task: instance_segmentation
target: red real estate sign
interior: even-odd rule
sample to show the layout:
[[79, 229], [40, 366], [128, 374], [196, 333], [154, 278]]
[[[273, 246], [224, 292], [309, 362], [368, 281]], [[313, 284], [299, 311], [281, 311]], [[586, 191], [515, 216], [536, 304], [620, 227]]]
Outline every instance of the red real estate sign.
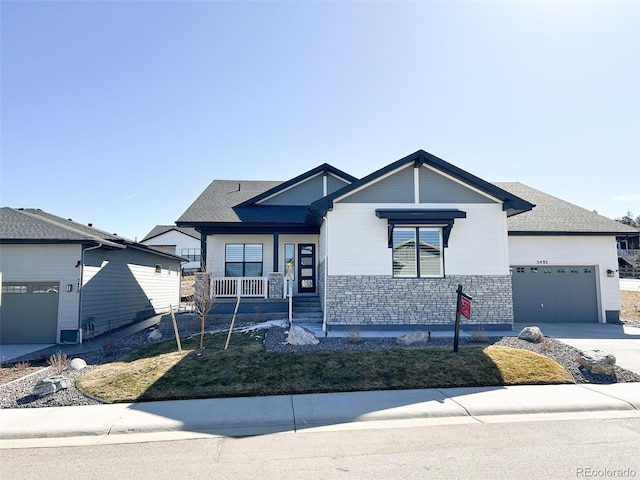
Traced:
[[460, 295], [460, 314], [466, 318], [470, 320], [471, 318], [471, 299], [464, 295]]

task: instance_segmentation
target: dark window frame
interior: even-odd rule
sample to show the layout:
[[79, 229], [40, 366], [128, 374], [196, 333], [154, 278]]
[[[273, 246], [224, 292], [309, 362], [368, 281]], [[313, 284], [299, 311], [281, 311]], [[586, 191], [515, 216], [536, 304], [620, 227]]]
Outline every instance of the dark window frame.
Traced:
[[[225, 264], [224, 271], [225, 277], [262, 277], [264, 274], [264, 244], [260, 243], [227, 243], [225, 246]], [[228, 246], [242, 246], [242, 261], [228, 261]], [[254, 261], [247, 261], [246, 258], [247, 246], [260, 246], [260, 262]], [[229, 272], [229, 266], [240, 266], [241, 270], [241, 275], [234, 274], [230, 276]], [[247, 275], [247, 267], [251, 268], [258, 266], [259, 265], [259, 275]]]
[[[392, 274], [393, 278], [445, 278], [445, 265], [444, 254], [445, 250], [443, 226], [431, 226], [399, 225], [394, 225], [394, 231], [391, 238], [392, 244], [394, 241], [395, 231], [409, 230], [413, 230], [413, 245], [406, 247], [412, 249], [415, 272], [410, 275], [397, 275], [396, 262], [400, 260], [396, 255], [400, 256], [400, 252], [396, 253], [395, 245], [392, 245]], [[439, 251], [438, 260], [438, 265], [439, 271], [437, 275], [425, 274], [421, 271], [421, 260], [420, 235], [421, 230], [437, 232], [439, 244], [437, 247]]]

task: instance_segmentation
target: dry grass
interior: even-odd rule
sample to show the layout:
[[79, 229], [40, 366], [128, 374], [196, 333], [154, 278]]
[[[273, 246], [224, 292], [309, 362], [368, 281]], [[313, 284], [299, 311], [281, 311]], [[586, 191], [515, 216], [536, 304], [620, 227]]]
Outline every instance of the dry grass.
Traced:
[[5, 384], [23, 377], [32, 373], [34, 373], [42, 369], [42, 366], [33, 366], [28, 362], [21, 362], [11, 365], [3, 366], [0, 370], [0, 385]]
[[68, 367], [68, 362], [67, 355], [63, 353], [59, 352], [58, 353], [51, 355], [47, 361], [49, 365], [54, 372], [59, 375], [63, 373]]
[[[635, 320], [640, 322], [640, 292], [628, 291], [620, 291], [622, 307], [621, 312], [621, 317]], [[636, 305], [638, 306], [636, 309]]]
[[547, 357], [527, 351], [500, 347], [465, 347], [455, 354], [448, 348], [395, 348], [374, 350], [294, 353], [265, 353], [262, 343], [264, 333], [234, 334], [229, 350], [223, 350], [225, 334], [207, 337], [206, 349], [195, 349], [194, 341], [185, 341], [183, 354], [170, 351], [174, 349], [170, 341], [145, 347], [113, 363], [96, 367], [79, 379], [78, 386], [88, 393], [110, 402], [123, 402], [202, 398], [397, 389], [560, 383], [573, 383], [571, 376], [562, 366]]

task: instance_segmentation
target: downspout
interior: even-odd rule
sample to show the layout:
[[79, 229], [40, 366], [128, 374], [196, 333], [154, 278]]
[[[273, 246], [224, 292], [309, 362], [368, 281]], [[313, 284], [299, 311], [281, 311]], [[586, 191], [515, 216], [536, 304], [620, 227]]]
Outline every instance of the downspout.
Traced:
[[324, 216], [323, 220], [325, 224], [326, 233], [325, 258], [325, 266], [323, 274], [324, 275], [323, 302], [323, 312], [322, 333], [323, 331], [326, 337], [327, 334], [326, 328], [327, 316], [326, 312], [327, 308], [327, 285], [329, 254], [328, 255], [329, 245], [329, 225], [326, 216]]
[[79, 343], [83, 344], [82, 331], [82, 324], [83, 306], [84, 274], [85, 252], [101, 248], [104, 244], [100, 243], [94, 247], [90, 247], [82, 250], [81, 257], [80, 269], [79, 294], [79, 319], [78, 323], [80, 335]]

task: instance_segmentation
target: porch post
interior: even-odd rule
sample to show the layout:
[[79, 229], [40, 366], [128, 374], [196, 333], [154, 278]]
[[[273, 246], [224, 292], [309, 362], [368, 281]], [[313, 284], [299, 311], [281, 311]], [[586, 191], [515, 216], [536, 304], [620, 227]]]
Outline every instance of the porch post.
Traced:
[[273, 272], [278, 272], [278, 267], [279, 263], [278, 258], [279, 244], [278, 246], [279, 239], [279, 235], [276, 231], [273, 234]]
[[201, 265], [205, 266], [205, 270], [206, 272], [207, 260], [207, 234], [204, 230], [200, 232], [201, 236], [200, 240], [201, 246]]

